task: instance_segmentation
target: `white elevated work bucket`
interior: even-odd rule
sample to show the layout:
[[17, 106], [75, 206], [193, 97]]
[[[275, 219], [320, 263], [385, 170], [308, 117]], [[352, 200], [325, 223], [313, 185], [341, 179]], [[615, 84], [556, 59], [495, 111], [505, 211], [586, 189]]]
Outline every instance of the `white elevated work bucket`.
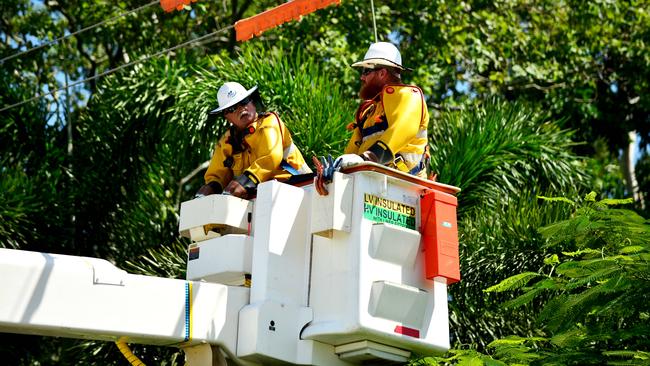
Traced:
[[347, 365], [375, 360], [406, 361], [413, 352], [424, 355], [445, 352], [450, 347], [447, 299], [447, 285], [459, 280], [457, 227], [455, 213], [457, 188], [417, 178], [374, 163], [363, 163], [334, 176], [327, 196], [320, 196], [312, 186], [296, 187], [273, 181], [260, 184], [256, 200], [247, 201], [228, 196], [214, 195], [183, 203], [181, 211], [181, 232], [195, 241], [189, 248], [187, 280], [199, 280], [230, 285], [250, 285], [250, 303], [242, 308], [239, 314], [237, 349], [227, 352], [245, 363], [264, 364], [275, 362], [321, 365]]

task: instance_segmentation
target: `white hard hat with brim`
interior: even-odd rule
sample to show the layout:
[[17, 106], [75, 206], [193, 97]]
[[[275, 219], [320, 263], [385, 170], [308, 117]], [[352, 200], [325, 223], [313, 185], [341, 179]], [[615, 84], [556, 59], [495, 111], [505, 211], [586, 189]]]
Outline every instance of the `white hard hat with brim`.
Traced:
[[401, 55], [396, 46], [388, 42], [379, 42], [371, 44], [362, 61], [357, 62], [351, 65], [352, 67], [373, 68], [385, 66], [407, 71], [412, 71], [412, 69], [403, 66]]
[[211, 114], [216, 114], [220, 113], [224, 110], [240, 102], [248, 97], [257, 91], [257, 85], [248, 90], [240, 84], [236, 82], [225, 82], [220, 88], [217, 93], [217, 98], [219, 105], [219, 107], [209, 112]]

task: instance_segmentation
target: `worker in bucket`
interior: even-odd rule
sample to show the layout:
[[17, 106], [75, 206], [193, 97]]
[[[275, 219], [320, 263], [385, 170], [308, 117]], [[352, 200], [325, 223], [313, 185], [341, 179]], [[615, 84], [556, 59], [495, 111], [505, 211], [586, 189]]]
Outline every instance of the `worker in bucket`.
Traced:
[[263, 106], [256, 86], [248, 90], [237, 82], [227, 82], [218, 90], [217, 97], [219, 107], [209, 113], [222, 115], [230, 124], [230, 128], [218, 141], [204, 178], [206, 183], [198, 191], [195, 198], [221, 193], [247, 199], [256, 194], [256, 188], [259, 183], [273, 179], [280, 181], [287, 181], [294, 176], [309, 175], [311, 171], [297, 147], [293, 143], [291, 134], [275, 112], [258, 112], [258, 107]]
[[334, 160], [321, 158], [320, 165], [315, 159], [314, 163], [319, 168], [322, 164], [324, 172], [318, 179], [327, 181], [336, 170], [359, 162], [368, 161], [379, 163], [425, 179], [429, 161], [427, 131], [429, 117], [422, 90], [417, 86], [403, 84], [401, 78], [403, 72], [412, 70], [403, 66], [400, 52], [396, 46], [387, 42], [379, 42], [371, 44], [362, 61], [350, 65], [361, 70], [360, 80], [361, 84], [359, 94], [362, 101], [356, 112], [354, 122], [347, 126], [352, 131], [352, 135], [343, 155]]

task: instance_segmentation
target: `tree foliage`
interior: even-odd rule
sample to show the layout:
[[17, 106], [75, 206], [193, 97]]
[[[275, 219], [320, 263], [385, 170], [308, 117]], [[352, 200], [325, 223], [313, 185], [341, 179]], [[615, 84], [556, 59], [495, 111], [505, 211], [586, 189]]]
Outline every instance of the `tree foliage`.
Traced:
[[[396, 2], [377, 0], [376, 12], [379, 40], [392, 40], [400, 45], [405, 63], [415, 67], [413, 81], [424, 88], [431, 105], [456, 105], [464, 99], [498, 94], [507, 98], [541, 103], [557, 117], [566, 118], [566, 127], [578, 128], [578, 139], [592, 141], [599, 135], [616, 148], [627, 144], [627, 131], [636, 130], [648, 141], [648, 82], [650, 10], [646, 0], [624, 1], [566, 2], [518, 0], [449, 2], [412, 0]], [[11, 66], [25, 74], [32, 72], [37, 83], [55, 83], [52, 73], [57, 69], [66, 71], [73, 81], [81, 75], [92, 76], [105, 69], [234, 23], [238, 19], [258, 13], [283, 1], [225, 2], [198, 1], [188, 11], [165, 13], [156, 5], [106, 24], [92, 32], [83, 32], [58, 45], [15, 60]], [[362, 57], [368, 44], [373, 40], [372, 17], [367, 1], [350, 0], [265, 33], [252, 43], [268, 42], [283, 47], [299, 43], [311, 54], [328, 61], [327, 66], [340, 75], [342, 83], [354, 90], [355, 73], [346, 66]], [[36, 45], [34, 39], [47, 40], [111, 18], [148, 3], [144, 1], [132, 4], [68, 1], [29, 2], [25, 0], [13, 0], [3, 3], [2, 14], [3, 55], [10, 55], [22, 48]], [[230, 34], [216, 36], [196, 49], [194, 54], [237, 49]], [[33, 61], [42, 57], [48, 62], [38, 67]]]
[[[581, 155], [599, 154], [604, 169], [592, 171], [594, 185], [613, 178], [621, 188], [620, 180], [628, 179], [627, 194], [631, 194], [631, 176], [624, 177], [619, 173], [608, 176], [611, 164], [618, 164], [619, 150], [629, 144], [629, 131], [637, 131], [645, 145], [650, 139], [650, 101], [647, 97], [650, 86], [649, 59], [650, 2], [646, 1], [616, 1], [569, 2], [521, 0], [445, 2], [447, 1], [377, 1], [377, 26], [380, 40], [390, 40], [399, 44], [405, 64], [415, 68], [411, 79], [425, 90], [429, 105], [439, 110], [461, 106], [498, 95], [506, 99], [530, 102], [551, 113], [554, 119], [563, 120], [561, 127], [576, 130], [575, 142], [589, 142], [572, 148]], [[309, 18], [282, 31], [279, 37], [286, 43], [304, 38], [309, 50], [333, 61], [331, 67], [339, 69], [362, 57], [373, 36], [371, 13], [366, 1], [350, 1], [323, 12], [331, 22], [325, 23], [318, 17]], [[616, 194], [620, 190], [607, 184], [607, 194]], [[622, 169], [633, 172], [634, 167], [624, 160]], [[349, 80], [350, 70], [343, 70], [344, 80]], [[604, 141], [605, 151], [595, 141]]]
[[[523, 293], [504, 306], [516, 308], [526, 306], [543, 293], [553, 293], [552, 297], [537, 315], [537, 321], [547, 336], [548, 342], [533, 351], [537, 355], [532, 359], [507, 357], [520, 363], [541, 364], [601, 364], [604, 358], [610, 364], [647, 362], [648, 337], [650, 310], [650, 264], [650, 222], [632, 211], [611, 207], [631, 202], [627, 200], [595, 200], [595, 193], [591, 193], [580, 202], [571, 218], [544, 227], [540, 231], [546, 239], [549, 249], [561, 251], [546, 259], [547, 269], [540, 273], [524, 273], [509, 278], [487, 289], [487, 292], [513, 291], [523, 287]], [[497, 358], [503, 358], [503, 343], [496, 342], [491, 345]], [[521, 343], [523, 354], [531, 354], [534, 349]]]
[[510, 275], [522, 271], [538, 271], [543, 265], [542, 239], [536, 229], [567, 216], [567, 211], [560, 207], [541, 207], [536, 204], [536, 194], [569, 192], [584, 186], [586, 178], [582, 172], [584, 165], [580, 158], [571, 153], [572, 132], [562, 130], [546, 114], [522, 104], [490, 101], [470, 110], [444, 112], [431, 126], [432, 171], [437, 172], [439, 181], [461, 187], [459, 198], [459, 222], [461, 253], [461, 282], [450, 287], [451, 333], [455, 344], [472, 344], [480, 350], [495, 339], [506, 336], [513, 331], [530, 336], [536, 335], [535, 325], [524, 311], [504, 311], [498, 307], [498, 301], [486, 298], [482, 291], [491, 281], [504, 279]]
[[490, 208], [499, 204], [503, 198], [527, 190], [566, 192], [585, 183], [586, 178], [581, 171], [580, 161], [572, 152], [572, 132], [558, 128], [563, 121], [553, 121], [548, 115], [520, 104], [509, 104], [492, 101], [473, 108], [465, 113], [447, 113], [433, 122], [431, 142], [432, 169], [441, 181], [461, 188], [459, 206], [461, 211], [476, 207], [485, 208], [478, 203], [486, 203]]
[[[592, 141], [600, 135], [613, 146], [621, 147], [627, 144], [626, 131], [639, 130], [645, 142], [650, 137], [647, 122], [650, 101], [645, 96], [650, 86], [647, 66], [650, 62], [647, 41], [650, 27], [649, 4], [645, 0], [626, 2], [616, 1], [576, 2], [508, 0], [492, 2], [477, 1], [451, 2], [438, 1], [378, 2], [377, 24], [381, 40], [395, 39], [400, 45], [406, 64], [415, 67], [414, 81], [424, 87], [431, 103], [457, 104], [461, 99], [499, 94], [507, 98], [541, 103], [557, 117], [567, 117], [565, 126], [579, 129], [578, 139]], [[372, 37], [370, 10], [365, 2], [349, 1], [338, 8], [326, 10], [329, 24], [317, 18], [308, 18], [294, 27], [309, 34], [320, 34], [323, 38], [308, 43], [311, 51], [329, 54], [338, 52], [337, 59], [351, 61], [361, 57]], [[339, 41], [340, 37], [346, 37], [347, 47]], [[354, 24], [366, 24], [360, 29], [354, 29]]]

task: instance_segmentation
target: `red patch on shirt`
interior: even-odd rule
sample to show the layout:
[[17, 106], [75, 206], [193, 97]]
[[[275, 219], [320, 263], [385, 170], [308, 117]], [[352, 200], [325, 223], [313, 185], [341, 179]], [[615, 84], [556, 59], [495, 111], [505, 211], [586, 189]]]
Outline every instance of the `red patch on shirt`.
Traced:
[[394, 88], [390, 87], [387, 87], [386, 89], [386, 93], [390, 94], [394, 93]]
[[255, 131], [255, 127], [253, 126], [249, 126], [248, 129], [248, 134], [253, 134]]

